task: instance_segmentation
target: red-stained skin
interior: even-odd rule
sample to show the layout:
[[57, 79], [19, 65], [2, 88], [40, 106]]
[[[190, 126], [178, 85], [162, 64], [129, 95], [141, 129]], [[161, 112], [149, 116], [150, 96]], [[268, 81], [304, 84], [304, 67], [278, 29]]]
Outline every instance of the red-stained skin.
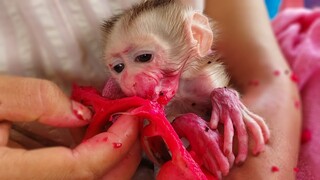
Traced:
[[[148, 156], [154, 163], [162, 165], [157, 177], [157, 179], [195, 179], [203, 180], [208, 179], [216, 179], [213, 175], [209, 173], [198, 164], [194, 160], [184, 146], [173, 128], [165, 116], [163, 106], [157, 103], [138, 97], [130, 97], [114, 100], [112, 100], [102, 97], [99, 92], [92, 88], [88, 88], [74, 86], [72, 97], [73, 99], [82, 103], [87, 106], [92, 107], [94, 112], [92, 121], [87, 130], [84, 140], [88, 139], [99, 133], [106, 131], [105, 127], [108, 122], [114, 113], [124, 112], [141, 118], [141, 120], [145, 119], [149, 119], [149, 124], [144, 127], [141, 127], [141, 143], [144, 150]], [[162, 154], [161, 149], [157, 149], [155, 143], [148, 140], [154, 137], [160, 137], [163, 139], [171, 153], [171, 159], [165, 162], [162, 162], [161, 155]], [[114, 143], [114, 148], [120, 148], [122, 144], [120, 143]]]

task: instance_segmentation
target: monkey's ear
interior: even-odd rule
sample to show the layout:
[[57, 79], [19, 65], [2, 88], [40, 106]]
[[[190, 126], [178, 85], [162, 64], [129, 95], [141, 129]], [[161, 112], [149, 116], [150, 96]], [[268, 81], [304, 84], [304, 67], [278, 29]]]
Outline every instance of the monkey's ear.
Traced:
[[209, 20], [206, 16], [200, 13], [196, 12], [195, 12], [190, 16], [191, 20], [191, 37], [193, 41], [196, 41], [199, 55], [202, 57], [206, 56], [210, 50], [213, 42], [213, 33], [210, 25]]

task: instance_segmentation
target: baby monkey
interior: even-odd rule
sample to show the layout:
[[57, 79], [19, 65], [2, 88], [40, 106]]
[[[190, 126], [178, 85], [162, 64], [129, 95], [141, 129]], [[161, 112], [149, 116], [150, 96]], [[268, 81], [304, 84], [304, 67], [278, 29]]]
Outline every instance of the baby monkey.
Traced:
[[[189, 134], [189, 140], [192, 147], [198, 146], [198, 150], [203, 154], [203, 161], [207, 169], [214, 173], [218, 171], [227, 174], [235, 159], [236, 163], [241, 163], [246, 159], [248, 151], [248, 135], [247, 130], [251, 133], [255, 142], [253, 153], [257, 154], [262, 151], [269, 137], [269, 130], [263, 119], [248, 110], [240, 100], [239, 95], [235, 90], [228, 88], [229, 79], [224, 67], [219, 61], [220, 55], [212, 49], [214, 40], [216, 36], [215, 28], [206, 16], [194, 10], [178, 0], [147, 0], [104, 22], [103, 26], [105, 45], [104, 49], [105, 63], [110, 72], [111, 77], [106, 85], [109, 90], [104, 92], [104, 96], [111, 96], [110, 87], [115, 88], [119, 87], [125, 96], [138, 96], [158, 102], [166, 106], [166, 114], [168, 118], [178, 125], [181, 121], [176, 120], [184, 120], [186, 128], [182, 128], [184, 134]], [[218, 123], [223, 125], [223, 141], [220, 149], [219, 140], [204, 138], [206, 132], [210, 130], [217, 132]], [[233, 144], [234, 132], [236, 132], [238, 143], [237, 158], [233, 154]], [[205, 121], [201, 119], [206, 119], [207, 126], [202, 123], [193, 123], [197, 121]], [[192, 131], [187, 131], [189, 120]]]

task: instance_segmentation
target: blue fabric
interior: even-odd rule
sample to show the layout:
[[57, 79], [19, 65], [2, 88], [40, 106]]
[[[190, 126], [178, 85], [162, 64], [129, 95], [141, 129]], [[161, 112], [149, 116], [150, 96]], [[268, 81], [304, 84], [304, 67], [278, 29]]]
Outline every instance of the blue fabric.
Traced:
[[265, 0], [265, 1], [268, 11], [270, 19], [273, 19], [277, 14], [279, 10], [282, 0]]

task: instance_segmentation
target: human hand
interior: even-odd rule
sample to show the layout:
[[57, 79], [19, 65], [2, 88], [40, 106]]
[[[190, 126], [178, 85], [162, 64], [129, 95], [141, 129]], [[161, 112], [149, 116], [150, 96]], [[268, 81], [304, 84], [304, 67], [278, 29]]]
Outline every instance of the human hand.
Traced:
[[[249, 87], [245, 90], [242, 98], [244, 103], [249, 109], [258, 114], [265, 119], [270, 129], [271, 133], [270, 139], [264, 152], [257, 157], [250, 155], [243, 166], [234, 168], [226, 179], [247, 179], [251, 178], [258, 179], [295, 179], [295, 174], [294, 169], [297, 163], [300, 140], [301, 114], [301, 109], [297, 106], [297, 102], [299, 102], [299, 96], [297, 88], [290, 78], [283, 73], [280, 77], [276, 77], [268, 82], [261, 80], [259, 86], [253, 86]], [[279, 168], [279, 172], [273, 172], [272, 167]]]
[[[69, 100], [56, 85], [48, 81], [28, 78], [22, 78], [6, 76], [0, 76], [0, 159], [2, 166], [0, 166], [0, 179], [16, 179], [22, 177], [26, 179], [44, 179], [48, 178], [57, 179], [87, 179], [106, 178], [110, 177], [118, 179], [129, 179], [136, 169], [140, 160], [140, 147], [137, 141], [138, 127], [138, 121], [132, 117], [123, 115], [109, 128], [108, 132], [101, 133], [82, 143], [74, 149], [62, 147], [55, 147], [32, 150], [14, 149], [5, 146], [8, 140], [8, 136], [10, 128], [10, 122], [25, 122], [36, 121], [46, 124], [61, 127], [77, 127], [87, 125], [91, 117], [91, 113], [87, 108], [80, 104]], [[120, 143], [116, 147], [114, 143]]]
[[[297, 164], [300, 140], [301, 116], [301, 109], [294, 105], [299, 102], [299, 93], [295, 84], [290, 78], [290, 69], [279, 48], [271, 27], [264, 4], [262, 0], [253, 0], [239, 1], [235, 0], [223, 1], [213, 0], [211, 1], [206, 1], [206, 13], [215, 20], [221, 29], [220, 43], [216, 46], [224, 53], [224, 62], [227, 67], [229, 73], [233, 84], [242, 96], [242, 101], [250, 110], [263, 118], [270, 129], [271, 135], [264, 152], [257, 157], [249, 156], [243, 166], [234, 168], [226, 179], [295, 179], [295, 173], [293, 169]], [[272, 172], [273, 166], [279, 168], [279, 172]]]

